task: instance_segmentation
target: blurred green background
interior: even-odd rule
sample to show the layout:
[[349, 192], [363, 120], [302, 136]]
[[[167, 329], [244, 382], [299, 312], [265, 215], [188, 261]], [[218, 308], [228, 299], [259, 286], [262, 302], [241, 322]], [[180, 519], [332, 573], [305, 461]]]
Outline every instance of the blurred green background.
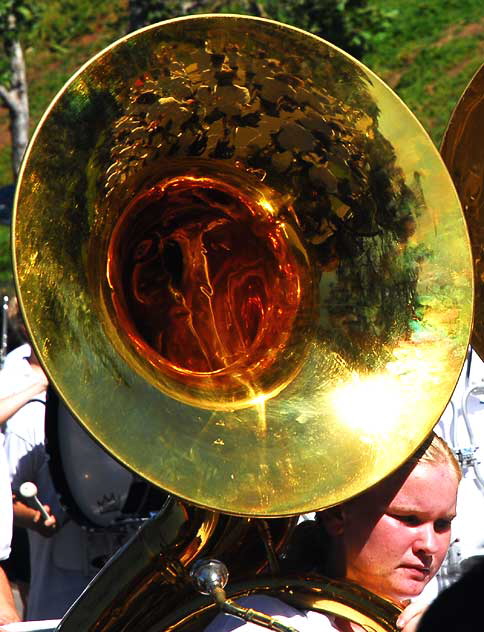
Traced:
[[[140, 0], [40, 0], [0, 0], [0, 22], [15, 7], [19, 23], [18, 35], [25, 55], [30, 103], [30, 126], [32, 130], [52, 98], [76, 69], [105, 46], [132, 29], [158, 20], [185, 14], [205, 12], [236, 12], [270, 17], [311, 31], [331, 41], [360, 59], [389, 84], [417, 116], [435, 143], [439, 145], [453, 109], [468, 82], [484, 60], [484, 3], [480, 0], [317, 0], [241, 0], [237, 2], [212, 1]], [[0, 107], [0, 188], [13, 183], [8, 112], [5, 107]], [[0, 225], [0, 289], [8, 292], [12, 284], [8, 225]], [[9, 76], [7, 53], [0, 60], [0, 83], [8, 86]], [[4, 27], [3, 38], [8, 37]]]

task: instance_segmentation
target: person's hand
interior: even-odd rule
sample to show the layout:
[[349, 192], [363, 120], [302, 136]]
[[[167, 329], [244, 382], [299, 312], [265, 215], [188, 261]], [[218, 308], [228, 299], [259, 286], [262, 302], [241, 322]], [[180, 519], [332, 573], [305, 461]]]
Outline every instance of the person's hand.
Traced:
[[429, 604], [422, 603], [417, 601], [418, 602], [408, 602], [406, 606], [399, 616], [396, 623], [398, 629], [404, 632], [417, 632], [419, 621]]
[[49, 513], [49, 518], [44, 520], [43, 516], [40, 511], [36, 511], [33, 517], [33, 524], [32, 528], [38, 533], [43, 536], [49, 538], [53, 536], [57, 532], [58, 524], [55, 515], [50, 514], [50, 508], [48, 505], [44, 505], [45, 510]]
[[41, 366], [37, 364], [31, 364], [32, 376], [33, 382], [38, 388], [38, 394], [39, 394], [46, 390], [48, 386], [48, 380]]

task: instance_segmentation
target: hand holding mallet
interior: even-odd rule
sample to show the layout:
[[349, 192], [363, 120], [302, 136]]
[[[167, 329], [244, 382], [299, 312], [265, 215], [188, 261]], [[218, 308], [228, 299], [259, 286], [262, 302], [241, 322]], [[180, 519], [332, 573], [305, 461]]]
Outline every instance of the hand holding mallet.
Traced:
[[49, 520], [50, 516], [38, 498], [37, 495], [38, 490], [36, 485], [32, 482], [25, 482], [20, 486], [19, 491], [22, 496], [27, 499], [32, 499], [43, 516], [44, 520]]

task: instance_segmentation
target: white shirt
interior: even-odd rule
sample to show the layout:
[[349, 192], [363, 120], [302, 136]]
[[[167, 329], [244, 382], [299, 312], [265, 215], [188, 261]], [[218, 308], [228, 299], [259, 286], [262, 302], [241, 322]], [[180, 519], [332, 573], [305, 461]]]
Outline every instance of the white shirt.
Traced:
[[[5, 427], [2, 427], [2, 432], [0, 432], [0, 560], [8, 559], [10, 553], [13, 517], [9, 469], [6, 454], [4, 450], [4, 433]], [[30, 349], [29, 345], [24, 345], [16, 349], [8, 355], [5, 361], [5, 366], [0, 372], [0, 397], [4, 397], [22, 389], [23, 387], [23, 378], [18, 375], [16, 371], [7, 370], [8, 365], [24, 366], [29, 363], [22, 358], [30, 356]]]
[[31, 348], [29, 344], [24, 344], [9, 352], [5, 359], [4, 367], [0, 372], [0, 398], [19, 391], [30, 385], [36, 379], [29, 362], [31, 354]]

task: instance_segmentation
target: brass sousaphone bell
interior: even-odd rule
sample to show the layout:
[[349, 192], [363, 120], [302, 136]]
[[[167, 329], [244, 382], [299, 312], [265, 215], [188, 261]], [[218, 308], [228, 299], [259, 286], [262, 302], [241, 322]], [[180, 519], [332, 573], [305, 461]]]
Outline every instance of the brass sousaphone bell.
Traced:
[[[339, 503], [371, 486], [399, 466], [421, 444], [446, 406], [461, 370], [471, 330], [473, 302], [472, 258], [464, 218], [448, 173], [438, 153], [413, 115], [374, 74], [342, 51], [315, 36], [272, 21], [241, 16], [207, 15], [171, 20], [125, 36], [84, 65], [57, 95], [37, 128], [24, 162], [16, 197], [14, 251], [19, 296], [31, 336], [49, 378], [84, 428], [122, 463], [169, 492], [187, 504], [248, 519], [292, 516]], [[196, 557], [190, 544], [182, 564], [177, 552], [163, 557], [173, 583], [188, 591], [183, 568]], [[176, 628], [151, 621], [129, 629], [156, 630]], [[204, 520], [190, 542], [202, 542], [208, 530]], [[150, 577], [151, 600], [157, 575]], [[69, 615], [60, 629], [69, 629]]]

